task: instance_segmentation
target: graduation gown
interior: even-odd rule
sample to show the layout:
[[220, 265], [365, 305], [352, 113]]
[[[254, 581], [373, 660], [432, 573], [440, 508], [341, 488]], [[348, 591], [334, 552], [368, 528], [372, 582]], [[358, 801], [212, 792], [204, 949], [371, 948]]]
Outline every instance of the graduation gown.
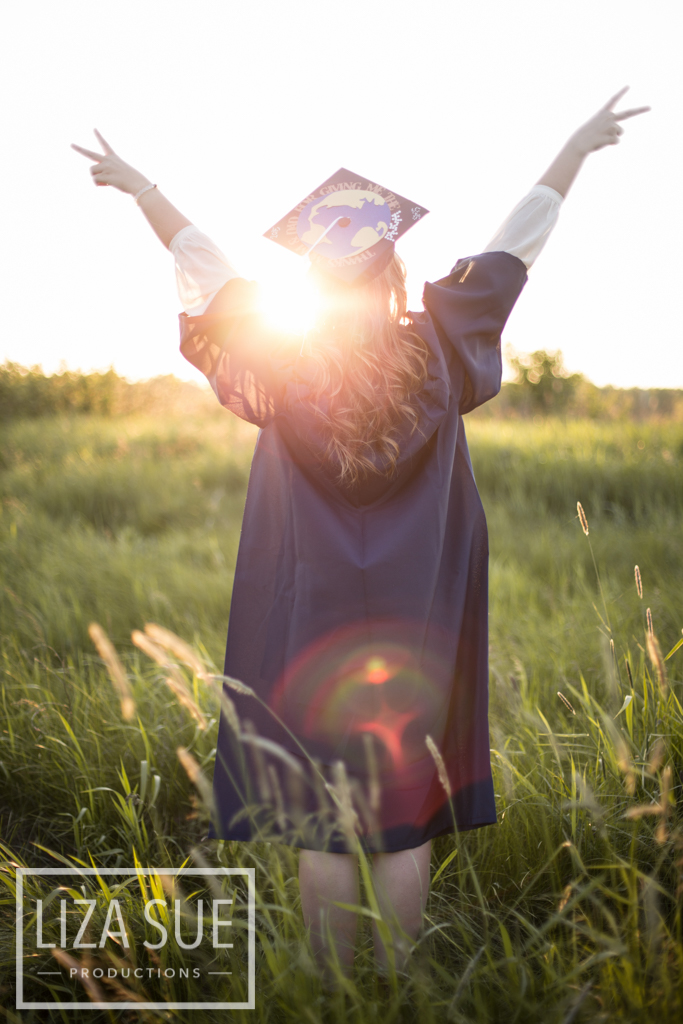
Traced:
[[252, 462], [230, 608], [225, 673], [252, 688], [253, 696], [225, 687], [241, 721], [239, 736], [227, 713], [221, 713], [213, 787], [215, 805], [210, 835], [228, 839], [278, 839], [305, 848], [346, 851], [353, 831], [369, 851], [413, 848], [448, 831], [471, 829], [496, 822], [488, 733], [488, 544], [486, 520], [472, 470], [462, 416], [497, 394], [501, 383], [501, 332], [528, 276], [523, 261], [506, 252], [489, 252], [459, 261], [447, 277], [424, 286], [424, 312], [413, 314], [410, 329], [422, 337], [429, 348], [428, 379], [412, 400], [420, 425], [399, 427], [399, 460], [393, 475], [374, 475], [352, 488], [338, 485], [335, 465], [326, 460], [319, 423], [307, 399], [311, 371], [304, 358], [292, 358], [255, 312], [255, 285], [238, 278], [228, 282], [203, 316], [181, 315], [181, 352], [208, 377], [221, 405], [260, 428]]

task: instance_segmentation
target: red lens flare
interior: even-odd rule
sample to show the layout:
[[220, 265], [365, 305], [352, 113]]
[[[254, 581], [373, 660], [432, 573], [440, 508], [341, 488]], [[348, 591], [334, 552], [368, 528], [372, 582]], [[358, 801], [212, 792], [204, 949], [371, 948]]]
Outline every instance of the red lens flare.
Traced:
[[379, 658], [375, 657], [368, 660], [366, 668], [366, 682], [374, 684], [380, 684], [386, 682], [390, 677], [390, 672], [383, 658]]
[[[372, 832], [421, 826], [438, 812], [444, 815], [444, 828], [451, 828], [453, 810], [447, 807], [449, 792], [466, 807], [480, 781], [490, 780], [489, 734], [476, 732], [482, 704], [488, 700], [488, 692], [457, 684], [460, 671], [467, 679], [482, 652], [462, 641], [458, 623], [455, 631], [406, 619], [378, 619], [339, 626], [313, 641], [292, 658], [271, 692], [269, 705], [326, 773], [339, 760], [343, 761], [355, 789], [370, 807], [374, 791], [378, 800]], [[448, 781], [446, 788], [437, 773], [434, 747], [443, 761]], [[301, 756], [295, 742], [291, 750]]]
[[274, 710], [302, 740], [311, 742], [316, 755], [329, 763], [338, 758], [345, 761], [350, 771], [365, 773], [367, 766], [364, 733], [374, 736], [379, 775], [407, 777], [421, 763], [429, 765], [424, 736], [438, 731], [444, 719], [450, 685], [448, 664], [427, 647], [422, 632], [410, 622], [373, 622], [370, 631], [366, 623], [336, 631], [312, 645], [292, 662], [277, 687], [271, 702]]

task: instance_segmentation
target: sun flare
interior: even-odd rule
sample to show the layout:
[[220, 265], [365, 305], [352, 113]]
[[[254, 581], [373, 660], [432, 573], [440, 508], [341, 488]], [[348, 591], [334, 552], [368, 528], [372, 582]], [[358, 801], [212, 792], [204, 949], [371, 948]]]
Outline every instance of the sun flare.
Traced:
[[274, 276], [262, 279], [259, 304], [260, 311], [266, 320], [272, 327], [287, 333], [303, 334], [313, 326], [321, 302], [319, 293], [308, 274], [308, 261], [302, 266], [297, 266], [296, 271], [286, 275]]

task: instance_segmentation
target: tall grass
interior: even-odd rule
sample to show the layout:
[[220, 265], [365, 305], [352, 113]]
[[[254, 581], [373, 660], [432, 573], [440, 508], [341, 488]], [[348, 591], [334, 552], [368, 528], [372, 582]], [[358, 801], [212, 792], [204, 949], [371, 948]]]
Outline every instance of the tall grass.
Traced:
[[223, 647], [244, 497], [255, 432], [232, 417], [208, 415], [159, 419], [143, 416], [122, 418], [72, 417], [22, 420], [4, 428], [0, 456], [0, 561], [2, 568], [0, 615], [4, 632], [20, 639], [24, 646], [40, 646], [60, 657], [90, 648], [86, 627], [91, 619], [99, 620], [117, 642], [129, 640], [131, 630], [146, 619], [160, 619], [190, 639], [200, 635], [217, 660]]
[[[680, 808], [683, 773], [683, 649], [681, 640], [681, 427], [674, 424], [646, 427], [471, 423], [472, 458], [491, 531], [491, 727], [499, 825], [435, 841], [426, 925], [404, 974], [395, 975], [388, 991], [377, 987], [371, 948], [372, 881], [366, 874], [354, 976], [337, 995], [326, 995], [307, 946], [299, 906], [296, 851], [276, 843], [207, 843], [203, 779], [210, 779], [215, 754], [218, 695], [199, 667], [218, 672], [252, 435], [230, 435], [229, 417], [155, 422], [137, 416], [116, 425], [104, 420], [49, 420], [15, 424], [5, 437], [0, 544], [5, 592], [2, 605], [3, 723], [0, 739], [1, 942], [6, 1014], [13, 1021], [13, 904], [16, 864], [74, 864], [178, 866], [186, 860], [257, 868], [257, 1004], [252, 1016], [260, 1022], [405, 1020], [470, 1022], [679, 1021], [683, 1012], [683, 824]], [[177, 647], [172, 669], [153, 660], [129, 636], [150, 620], [161, 621], [193, 644], [197, 658], [188, 669]], [[114, 640], [131, 694], [115, 686], [86, 629], [96, 618]], [[586, 537], [577, 518], [576, 501], [586, 510], [590, 532]], [[217, 1016], [177, 1011], [175, 1017], [209, 1021]], [[633, 577], [635, 563], [642, 573], [642, 600]], [[648, 637], [647, 608], [660, 649]], [[123, 716], [126, 699], [134, 701], [134, 717]], [[185, 998], [202, 998], [190, 980]]]

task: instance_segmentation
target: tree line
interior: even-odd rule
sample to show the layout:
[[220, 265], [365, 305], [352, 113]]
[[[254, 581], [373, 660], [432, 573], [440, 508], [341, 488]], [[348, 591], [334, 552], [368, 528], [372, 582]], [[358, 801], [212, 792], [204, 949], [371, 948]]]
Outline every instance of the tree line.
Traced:
[[[0, 365], [0, 420], [76, 413], [115, 416], [146, 412], [160, 414], [179, 411], [198, 412], [217, 407], [213, 394], [208, 388], [167, 375], [131, 383], [112, 370], [88, 373], [64, 369], [48, 376], [39, 366], [27, 367], [7, 361]], [[538, 350], [531, 353], [520, 353], [508, 348], [506, 358], [514, 373], [514, 379], [503, 384], [500, 394], [477, 411], [474, 415], [495, 418], [524, 418], [563, 416], [599, 419], [683, 419], [683, 389], [663, 388], [658, 389], [597, 387], [582, 374], [567, 372], [561, 351]]]

